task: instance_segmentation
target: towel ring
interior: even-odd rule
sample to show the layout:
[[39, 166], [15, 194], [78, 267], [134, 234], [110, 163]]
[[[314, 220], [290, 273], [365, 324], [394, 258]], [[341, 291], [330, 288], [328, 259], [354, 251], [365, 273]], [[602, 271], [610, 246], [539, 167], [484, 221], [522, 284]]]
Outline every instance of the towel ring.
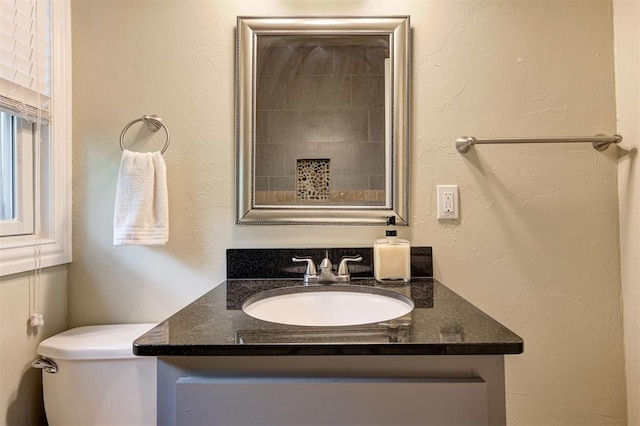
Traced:
[[161, 150], [161, 154], [164, 154], [168, 147], [170, 142], [170, 138], [168, 129], [161, 119], [158, 115], [153, 114], [151, 115], [144, 115], [143, 117], [133, 120], [126, 125], [123, 129], [120, 136], [120, 145], [122, 150], [125, 151], [124, 140], [124, 136], [127, 130], [134, 124], [142, 120], [152, 132], [156, 132], [161, 128], [163, 128], [166, 134], [166, 140], [165, 144]]

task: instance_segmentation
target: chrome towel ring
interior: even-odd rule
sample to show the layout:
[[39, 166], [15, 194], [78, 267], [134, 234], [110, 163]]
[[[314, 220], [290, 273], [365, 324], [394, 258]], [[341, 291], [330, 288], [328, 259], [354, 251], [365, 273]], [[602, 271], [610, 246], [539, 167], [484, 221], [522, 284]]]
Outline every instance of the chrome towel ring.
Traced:
[[161, 128], [163, 128], [166, 134], [166, 141], [161, 151], [163, 155], [169, 146], [170, 142], [170, 137], [168, 127], [162, 122], [162, 118], [157, 115], [153, 114], [151, 115], [144, 115], [143, 117], [133, 120], [126, 125], [123, 129], [120, 136], [120, 145], [122, 150], [125, 150], [124, 141], [124, 136], [127, 130], [134, 124], [138, 122], [143, 121], [152, 132], [156, 132]]

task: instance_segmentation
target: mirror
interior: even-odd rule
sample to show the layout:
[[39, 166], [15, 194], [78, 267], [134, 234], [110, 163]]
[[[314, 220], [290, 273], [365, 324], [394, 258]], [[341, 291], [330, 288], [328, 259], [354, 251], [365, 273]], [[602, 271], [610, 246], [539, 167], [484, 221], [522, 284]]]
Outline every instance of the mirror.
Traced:
[[236, 103], [236, 223], [241, 224], [302, 224], [385, 225], [388, 216], [395, 216], [397, 225], [408, 225], [409, 57], [409, 17], [337, 17], [271, 18], [239, 17], [237, 26]]

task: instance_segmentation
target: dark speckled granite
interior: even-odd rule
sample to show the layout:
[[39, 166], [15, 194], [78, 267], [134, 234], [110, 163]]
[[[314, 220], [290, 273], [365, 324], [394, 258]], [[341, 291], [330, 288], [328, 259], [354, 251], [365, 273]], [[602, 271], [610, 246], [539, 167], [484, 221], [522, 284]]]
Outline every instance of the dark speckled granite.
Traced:
[[[352, 279], [367, 278], [373, 278], [373, 249], [369, 247], [362, 247], [358, 248], [308, 249], [227, 249], [227, 279], [286, 279], [293, 278], [300, 279], [305, 272], [306, 264], [292, 262], [292, 257], [311, 256], [317, 267], [325, 256], [325, 251], [328, 251], [329, 258], [336, 269], [341, 257], [360, 255], [364, 259], [360, 262], [348, 264]], [[432, 247], [411, 247], [411, 277], [433, 277], [432, 258]]]
[[433, 278], [431, 247], [411, 247], [412, 281], [381, 284], [372, 279], [372, 248], [351, 248], [329, 249], [329, 257], [335, 266], [342, 256], [361, 255], [364, 261], [349, 265], [352, 276], [351, 285], [375, 286], [398, 292], [412, 299], [416, 307], [411, 313], [396, 319], [379, 323], [348, 327], [312, 327], [284, 325], [257, 320], [245, 314], [241, 309], [243, 302], [255, 294], [272, 289], [302, 285], [304, 265], [291, 262], [292, 256], [312, 256], [318, 265], [325, 255], [325, 249], [227, 249], [227, 280], [136, 340], [133, 349], [136, 355], [159, 356], [227, 356], [312, 355], [442, 355], [517, 354], [523, 352], [523, 342], [521, 338]]
[[[302, 284], [300, 280], [228, 280], [189, 305], [135, 341], [133, 350], [136, 355], [160, 356], [248, 356], [333, 355], [448, 355], [517, 354], [523, 352], [523, 342], [521, 338], [433, 278], [418, 278], [407, 284], [383, 285], [388, 289], [402, 293], [414, 300], [416, 307], [409, 315], [387, 322], [354, 327], [313, 327], [282, 325], [254, 319], [237, 308], [250, 296], [266, 289]], [[380, 285], [371, 280], [358, 280], [351, 283], [359, 285]]]
[[[279, 288], [297, 286], [301, 284], [300, 280], [228, 280], [233, 284], [227, 287], [226, 297], [228, 310], [240, 310], [244, 301], [256, 294], [265, 291]], [[428, 308], [433, 307], [433, 283], [420, 280], [407, 284], [400, 282], [396, 284], [390, 284], [382, 285], [374, 280], [355, 280], [348, 284], [355, 285], [360, 285], [375, 286], [394, 290], [411, 297], [416, 307], [423, 308]]]

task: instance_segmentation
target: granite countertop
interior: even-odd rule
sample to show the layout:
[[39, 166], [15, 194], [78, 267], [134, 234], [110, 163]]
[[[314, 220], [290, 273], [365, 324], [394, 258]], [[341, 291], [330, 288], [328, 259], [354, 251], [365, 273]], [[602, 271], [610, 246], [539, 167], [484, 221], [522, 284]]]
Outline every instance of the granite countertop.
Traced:
[[133, 345], [133, 354], [145, 356], [266, 356], [315, 355], [455, 355], [518, 354], [523, 352], [523, 340], [517, 335], [435, 279], [431, 278], [416, 278], [410, 283], [396, 283], [384, 286], [370, 279], [353, 280], [350, 284], [377, 286], [401, 293], [413, 299], [415, 307], [412, 312], [400, 318], [380, 323], [355, 326], [315, 327], [284, 325], [254, 319], [241, 310], [242, 303], [250, 296], [269, 289], [302, 285], [301, 279], [228, 279], [136, 340]]

